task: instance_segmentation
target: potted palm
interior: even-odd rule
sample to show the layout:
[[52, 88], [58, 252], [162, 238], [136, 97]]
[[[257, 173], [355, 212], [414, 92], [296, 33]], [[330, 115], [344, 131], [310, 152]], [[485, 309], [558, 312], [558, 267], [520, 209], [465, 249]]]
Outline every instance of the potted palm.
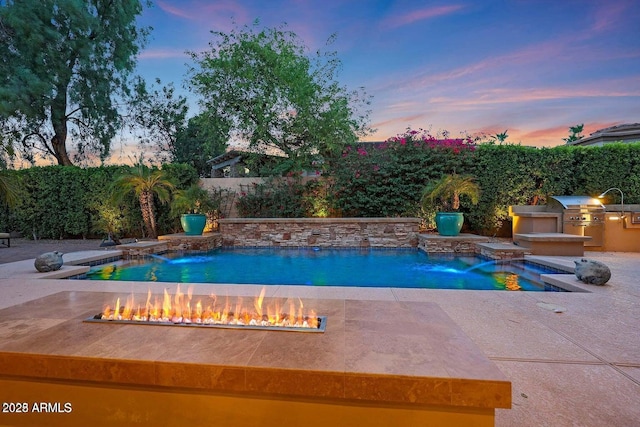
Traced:
[[175, 191], [172, 203], [172, 212], [175, 214], [180, 214], [180, 219], [182, 227], [186, 235], [201, 235], [205, 229], [207, 219], [206, 214], [215, 208], [208, 192], [197, 184], [194, 184], [187, 188]]
[[463, 213], [459, 212], [460, 204], [460, 196], [467, 196], [474, 205], [478, 203], [480, 195], [480, 188], [471, 175], [459, 175], [454, 173], [445, 175], [438, 181], [427, 186], [423, 192], [422, 199], [422, 205], [425, 210], [437, 203], [443, 210], [436, 212], [436, 224], [439, 234], [445, 236], [456, 236], [460, 233], [464, 220]]

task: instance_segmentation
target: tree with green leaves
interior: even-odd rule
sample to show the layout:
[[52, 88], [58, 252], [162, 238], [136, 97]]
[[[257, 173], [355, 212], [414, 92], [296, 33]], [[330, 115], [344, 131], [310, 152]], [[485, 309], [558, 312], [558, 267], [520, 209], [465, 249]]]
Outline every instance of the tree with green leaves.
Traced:
[[501, 133], [497, 133], [494, 135], [490, 135], [489, 138], [488, 142], [489, 144], [493, 144], [497, 143], [500, 145], [504, 144], [508, 138], [508, 130], [505, 130], [505, 131]]
[[121, 124], [115, 99], [128, 91], [129, 76], [135, 66], [137, 54], [146, 40], [148, 30], [136, 26], [136, 17], [141, 14], [144, 6], [149, 4], [147, 0], [19, 0], [0, 1], [0, 108], [0, 131], [3, 135], [3, 145], [11, 144], [19, 147], [26, 158], [33, 161], [36, 156], [53, 156], [59, 165], [72, 165], [66, 144], [70, 138], [79, 160], [91, 152], [97, 152], [102, 158], [108, 154], [111, 140]]
[[567, 144], [582, 139], [583, 137], [582, 133], [584, 128], [584, 124], [580, 124], [569, 128], [569, 134], [568, 138], [563, 138], [563, 139]]
[[187, 126], [177, 133], [174, 143], [172, 154], [172, 161], [180, 163], [186, 163], [195, 167], [200, 177], [204, 177], [208, 176], [210, 172], [210, 168], [207, 162], [217, 156], [224, 153], [228, 145], [230, 125], [224, 118], [215, 115], [211, 116], [206, 112], [202, 112], [188, 120]]
[[141, 210], [143, 221], [149, 238], [157, 238], [157, 231], [155, 209], [155, 197], [163, 204], [169, 201], [171, 196], [171, 192], [175, 187], [172, 181], [168, 179], [166, 173], [162, 170], [148, 168], [141, 163], [131, 168], [129, 172], [121, 175], [116, 178], [113, 184], [114, 191], [113, 196], [116, 201], [124, 198], [127, 194], [134, 193], [138, 198]]
[[252, 27], [235, 28], [230, 33], [214, 32], [214, 41], [210, 43], [211, 49], [202, 53], [190, 53], [196, 65], [190, 71], [190, 81], [194, 90], [202, 96], [201, 106], [209, 115], [219, 117], [231, 125], [231, 135], [247, 142], [251, 148], [263, 151], [275, 149], [287, 157], [276, 172], [300, 170], [309, 166], [318, 154], [326, 157], [341, 151], [345, 145], [356, 142], [358, 137], [368, 133], [368, 100], [362, 90], [351, 92], [339, 84], [336, 78], [340, 63], [335, 53], [308, 55], [306, 47], [296, 35], [283, 27], [260, 29], [257, 20]]
[[128, 124], [140, 144], [144, 146], [151, 146], [156, 153], [157, 160], [162, 163], [176, 161], [176, 141], [179, 135], [185, 131], [188, 109], [186, 97], [177, 95], [173, 84], [163, 85], [160, 79], [156, 79], [154, 86], [148, 87], [145, 81], [138, 77], [135, 81], [133, 94], [129, 104]]

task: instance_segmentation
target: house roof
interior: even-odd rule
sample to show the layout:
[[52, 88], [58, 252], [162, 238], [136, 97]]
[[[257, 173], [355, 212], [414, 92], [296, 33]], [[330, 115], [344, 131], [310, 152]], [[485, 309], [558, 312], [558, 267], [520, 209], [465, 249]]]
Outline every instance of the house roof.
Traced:
[[240, 157], [243, 153], [240, 152], [235, 150], [231, 150], [224, 153], [214, 158], [207, 161], [207, 163], [208, 163], [213, 166], [228, 162], [229, 161], [237, 157]]
[[568, 143], [568, 145], [578, 145], [582, 146], [587, 145], [601, 145], [605, 143], [618, 142], [631, 142], [640, 141], [640, 123], [634, 123], [630, 124], [622, 124], [598, 130], [590, 134], [590, 136]]
[[236, 163], [241, 160], [243, 156], [250, 155], [255, 155], [260, 156], [264, 158], [269, 158], [284, 157], [278, 154], [272, 153], [265, 153], [254, 151], [232, 149], [214, 158], [207, 161], [207, 163], [211, 165], [214, 168], [226, 166], [230, 164]]

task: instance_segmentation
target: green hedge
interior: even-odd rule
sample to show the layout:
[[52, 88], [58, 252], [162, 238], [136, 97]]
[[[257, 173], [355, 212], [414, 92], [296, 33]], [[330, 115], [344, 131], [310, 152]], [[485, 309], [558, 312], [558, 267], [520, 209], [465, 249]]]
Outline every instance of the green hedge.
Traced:
[[329, 171], [331, 182], [329, 196], [333, 209], [345, 216], [382, 217], [414, 216], [419, 215], [419, 202], [423, 189], [429, 181], [439, 179], [443, 174], [452, 172], [467, 173], [472, 168], [475, 148], [469, 141], [455, 139], [438, 140], [427, 134], [411, 131], [380, 144], [360, 144], [346, 149], [338, 161], [333, 162]]
[[[424, 216], [428, 221], [430, 213], [421, 212], [419, 202], [423, 187], [447, 173], [473, 174], [482, 189], [480, 201], [475, 207], [463, 198], [461, 210], [466, 213], [467, 225], [471, 231], [489, 235], [510, 231], [509, 205], [545, 204], [550, 195], [597, 195], [611, 187], [619, 187], [625, 194], [625, 203], [640, 204], [640, 144], [610, 144], [600, 147], [584, 147], [564, 146], [540, 149], [515, 145], [473, 145], [461, 140], [438, 141], [423, 134], [408, 132], [383, 144], [360, 144], [345, 150], [342, 156], [329, 165], [325, 179], [303, 185], [296, 181], [271, 182], [246, 191], [239, 198], [239, 209], [246, 216], [360, 216], [369, 217]], [[12, 209], [0, 205], [0, 231], [17, 231], [26, 237], [59, 239], [63, 238], [104, 237], [104, 221], [106, 217], [118, 220], [122, 236], [141, 236], [142, 222], [137, 200], [132, 195], [120, 207], [109, 206], [111, 184], [116, 175], [127, 170], [124, 166], [89, 168], [50, 166], [14, 171], [4, 171], [20, 181], [20, 204]], [[168, 164], [163, 166], [179, 188], [185, 188], [198, 180], [196, 169], [184, 164]], [[169, 206], [157, 204], [159, 232], [164, 234], [179, 231], [178, 220], [169, 214]], [[619, 192], [611, 192], [607, 203], [619, 203]]]
[[[596, 196], [610, 187], [618, 187], [625, 193], [625, 203], [640, 203], [640, 143], [628, 144], [610, 144], [600, 147], [585, 147], [563, 146], [541, 149], [516, 145], [480, 145], [472, 149], [454, 149], [455, 145], [445, 144], [436, 145], [407, 143], [400, 145], [394, 138], [391, 145], [384, 145], [368, 150], [361, 145], [346, 150], [340, 162], [334, 162], [330, 171], [332, 186], [330, 193], [334, 208], [346, 216], [394, 216], [415, 215], [429, 217], [431, 213], [420, 212], [418, 201], [425, 185], [447, 173], [471, 174], [475, 176], [482, 190], [480, 201], [475, 207], [463, 198], [461, 210], [466, 214], [471, 231], [489, 235], [510, 232], [509, 205], [545, 204], [549, 196], [582, 194]], [[620, 203], [617, 191], [610, 203]]]
[[[110, 166], [91, 168], [84, 168], [69, 166], [46, 166], [8, 172], [18, 180], [20, 191], [18, 206], [10, 210], [6, 207], [0, 207], [0, 229], [18, 232], [25, 237], [37, 239], [44, 238], [52, 239], [71, 238], [104, 238], [106, 234], [100, 220], [107, 215], [112, 215], [124, 225], [121, 231], [122, 236], [141, 236], [142, 220], [137, 199], [131, 195], [119, 206], [112, 206], [110, 201], [112, 184], [116, 175], [128, 171], [127, 166]], [[185, 188], [198, 180], [198, 174], [192, 166], [180, 164], [162, 166], [179, 188]], [[170, 215], [168, 206], [157, 204], [158, 225], [164, 233], [177, 231], [179, 227], [178, 220]]]

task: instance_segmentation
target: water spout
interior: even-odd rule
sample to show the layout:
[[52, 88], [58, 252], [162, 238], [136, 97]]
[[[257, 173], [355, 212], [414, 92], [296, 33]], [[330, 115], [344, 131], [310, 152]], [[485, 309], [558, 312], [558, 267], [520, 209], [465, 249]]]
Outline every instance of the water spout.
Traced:
[[525, 261], [525, 258], [511, 258], [507, 259], [501, 259], [491, 260], [478, 264], [474, 265], [470, 267], [463, 271], [466, 273], [473, 271], [473, 270], [481, 268], [485, 266], [506, 263], [510, 263], [516, 261]]

